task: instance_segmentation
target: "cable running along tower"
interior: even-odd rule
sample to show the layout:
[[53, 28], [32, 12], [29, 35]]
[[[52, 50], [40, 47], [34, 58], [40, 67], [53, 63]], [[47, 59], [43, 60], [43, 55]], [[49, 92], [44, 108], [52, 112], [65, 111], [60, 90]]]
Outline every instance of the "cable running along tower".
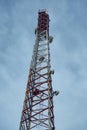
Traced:
[[49, 16], [46, 10], [39, 10], [38, 15], [38, 22], [37, 27], [35, 30], [36, 39], [35, 42], [32, 59], [31, 62], [29, 73], [27, 85], [26, 89], [24, 102], [23, 107], [20, 124], [19, 130], [53, 130], [55, 129], [54, 122], [53, 103], [53, 96], [58, 94], [58, 92], [56, 91], [54, 92], [52, 88], [52, 81], [51, 74], [55, 73], [53, 72], [55, 71], [51, 70], [50, 59], [50, 48], [49, 46], [53, 39], [53, 37], [51, 36], [49, 36]]

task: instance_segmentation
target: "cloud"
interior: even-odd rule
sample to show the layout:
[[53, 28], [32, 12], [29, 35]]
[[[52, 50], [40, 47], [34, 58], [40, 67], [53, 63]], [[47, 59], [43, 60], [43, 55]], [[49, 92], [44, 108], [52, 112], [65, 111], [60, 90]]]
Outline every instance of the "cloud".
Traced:
[[85, 0], [81, 1], [82, 0], [72, 1], [66, 0], [59, 1], [61, 0], [55, 0], [55, 2], [51, 0], [51, 2], [45, 0], [45, 2], [32, 0], [32, 2], [27, 0], [25, 1], [21, 0], [17, 1], [6, 1], [2, 0], [4, 1], [0, 1], [0, 91], [0, 106], [1, 110], [0, 115], [0, 129], [6, 130], [10, 129], [15, 130], [19, 129], [19, 125], [24, 97], [24, 96], [28, 75], [30, 62], [32, 57], [33, 47], [35, 40], [34, 29], [37, 25], [37, 13], [40, 8], [48, 8], [48, 12], [50, 15], [51, 22], [50, 23], [50, 34], [54, 36], [54, 42], [50, 45], [51, 51], [51, 64], [55, 71], [55, 75], [51, 78], [53, 78], [53, 89], [55, 90], [59, 89], [60, 93], [58, 97], [54, 97], [54, 101], [55, 123], [56, 129], [68, 130], [86, 129], [86, 125], [87, 115], [85, 112], [87, 108], [86, 102], [87, 98], [87, 90], [86, 83], [87, 75], [86, 77], [87, 71], [87, 58], [86, 54], [87, 50], [86, 44], [87, 38], [86, 36], [87, 32], [87, 21], [86, 14], [87, 10], [86, 5], [87, 2]]

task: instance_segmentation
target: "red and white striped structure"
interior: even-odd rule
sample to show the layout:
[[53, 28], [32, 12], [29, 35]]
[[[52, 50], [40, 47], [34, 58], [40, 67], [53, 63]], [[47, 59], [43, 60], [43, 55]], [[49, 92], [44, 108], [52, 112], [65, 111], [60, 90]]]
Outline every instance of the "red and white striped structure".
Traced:
[[21, 117], [20, 126], [19, 130], [55, 130], [54, 121], [53, 102], [53, 95], [57, 93], [53, 92], [52, 85], [52, 81], [51, 74], [52, 74], [55, 72], [51, 70], [50, 59], [50, 48], [49, 46], [52, 41], [52, 36], [49, 36], [49, 20], [50, 22], [49, 16], [46, 10], [39, 10], [38, 15], [38, 22], [37, 27], [35, 30], [36, 39], [35, 42], [32, 59], [31, 63], [30, 68], [29, 74], [28, 81], [26, 89], [25, 96], [22, 113]]

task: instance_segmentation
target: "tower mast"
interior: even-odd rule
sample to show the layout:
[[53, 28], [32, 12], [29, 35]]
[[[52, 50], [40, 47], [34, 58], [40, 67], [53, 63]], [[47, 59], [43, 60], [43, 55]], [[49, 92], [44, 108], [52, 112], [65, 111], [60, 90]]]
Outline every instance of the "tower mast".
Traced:
[[35, 30], [36, 39], [35, 42], [32, 59], [31, 62], [29, 73], [27, 85], [26, 89], [24, 102], [23, 107], [20, 124], [19, 130], [53, 130], [55, 129], [54, 122], [53, 102], [53, 95], [58, 93], [57, 92], [53, 92], [52, 87], [52, 81], [51, 74], [52, 74], [55, 72], [51, 70], [50, 59], [50, 48], [49, 46], [52, 41], [53, 37], [51, 36], [49, 36], [49, 20], [50, 22], [49, 16], [46, 10], [39, 10], [38, 15], [38, 22], [37, 27]]

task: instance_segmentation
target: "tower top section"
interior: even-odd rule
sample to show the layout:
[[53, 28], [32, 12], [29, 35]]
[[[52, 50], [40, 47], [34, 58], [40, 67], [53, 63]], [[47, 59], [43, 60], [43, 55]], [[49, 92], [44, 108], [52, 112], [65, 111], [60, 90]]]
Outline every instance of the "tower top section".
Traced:
[[47, 9], [39, 9], [39, 12], [46, 12], [47, 13], [48, 12]]
[[36, 33], [38, 37], [39, 38], [44, 36], [44, 39], [48, 39], [49, 37], [49, 23], [50, 19], [49, 21], [49, 16], [46, 9], [41, 9], [43, 10], [39, 10], [38, 13], [38, 22], [37, 27], [35, 31], [35, 35]]

